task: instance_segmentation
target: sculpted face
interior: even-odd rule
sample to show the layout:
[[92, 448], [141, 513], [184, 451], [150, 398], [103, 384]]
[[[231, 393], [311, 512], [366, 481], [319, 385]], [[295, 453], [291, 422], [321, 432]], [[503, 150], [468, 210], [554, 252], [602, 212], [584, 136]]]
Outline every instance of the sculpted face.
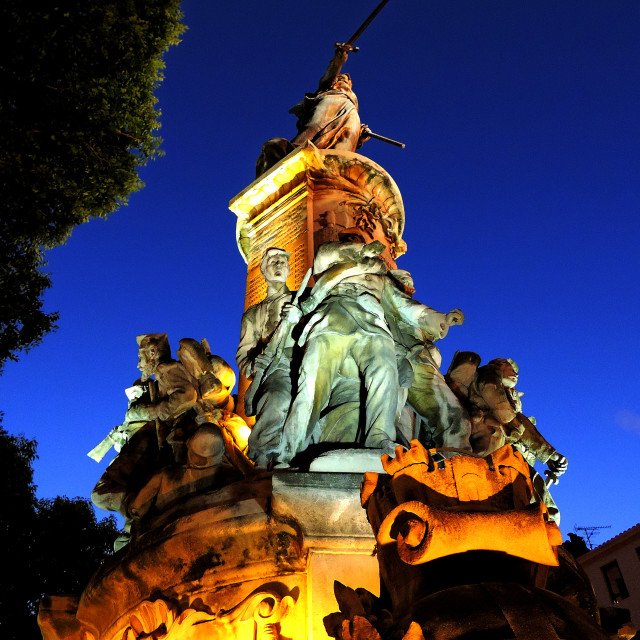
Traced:
[[332, 88], [339, 90], [347, 91], [352, 89], [352, 83], [349, 75], [343, 74], [337, 75], [337, 77], [332, 86]]
[[139, 358], [137, 368], [140, 370], [143, 381], [149, 379], [155, 372], [158, 362], [158, 351], [154, 346], [141, 348], [139, 350]]
[[506, 388], [511, 388], [515, 387], [518, 381], [518, 371], [509, 361], [503, 365], [502, 370], [502, 382]]
[[285, 252], [271, 252], [266, 258], [263, 263], [262, 273], [267, 282], [286, 282], [286, 280], [289, 275], [290, 270], [288, 256]]

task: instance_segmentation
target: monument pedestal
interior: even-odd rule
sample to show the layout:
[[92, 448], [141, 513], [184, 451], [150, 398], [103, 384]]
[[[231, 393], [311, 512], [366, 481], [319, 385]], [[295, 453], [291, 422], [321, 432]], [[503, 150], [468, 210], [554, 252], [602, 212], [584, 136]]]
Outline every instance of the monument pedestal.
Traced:
[[379, 240], [387, 247], [381, 257], [391, 268], [395, 268], [395, 259], [406, 252], [406, 245], [402, 239], [404, 224], [404, 209], [399, 189], [389, 174], [373, 161], [356, 153], [316, 148], [312, 143], [295, 150], [248, 186], [230, 201], [229, 207], [238, 217], [236, 238], [239, 250], [248, 266], [245, 305], [245, 309], [263, 299], [266, 291], [266, 284], [260, 273], [260, 262], [266, 249], [275, 246], [291, 253], [291, 272], [287, 283], [292, 290], [296, 290], [313, 261], [317, 248], [325, 242], [338, 240], [340, 232], [357, 231], [368, 241]]
[[80, 598], [48, 598], [41, 607], [39, 618], [45, 640], [135, 640], [152, 637], [176, 640], [287, 638], [327, 639], [322, 618], [335, 610], [334, 579], [378, 593], [378, 565], [374, 556], [375, 539], [360, 504], [361, 474], [281, 472], [238, 482], [219, 490], [195, 496], [147, 523], [147, 527], [95, 574]]

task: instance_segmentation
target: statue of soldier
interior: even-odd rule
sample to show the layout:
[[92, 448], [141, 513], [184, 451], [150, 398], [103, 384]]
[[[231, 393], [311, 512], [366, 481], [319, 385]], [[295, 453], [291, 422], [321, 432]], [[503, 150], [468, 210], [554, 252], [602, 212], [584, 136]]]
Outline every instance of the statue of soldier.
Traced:
[[426, 446], [449, 447], [471, 451], [469, 441], [471, 424], [466, 410], [449, 387], [439, 369], [441, 356], [434, 342], [445, 337], [450, 327], [464, 323], [464, 316], [458, 308], [446, 314], [435, 310], [413, 299], [414, 286], [410, 273], [404, 270], [393, 270], [387, 279], [382, 300], [386, 318], [396, 343], [401, 384], [407, 385], [406, 401], [423, 423], [419, 433], [412, 435]]
[[[125, 516], [125, 532], [129, 524], [129, 503], [142, 487], [156, 468], [172, 461], [170, 458], [162, 460], [162, 446], [173, 430], [180, 426], [181, 421], [190, 419], [185, 415], [197, 402], [198, 394], [192, 378], [181, 363], [172, 359], [167, 334], [156, 334], [138, 335], [139, 358], [138, 365], [142, 377], [133, 385], [136, 392], [132, 394], [135, 399], [130, 402], [123, 425], [115, 429], [122, 437], [123, 444], [120, 452], [107, 468], [92, 491], [91, 499], [99, 508], [118, 512]], [[128, 540], [124, 539], [116, 543], [119, 547]]]
[[[293, 294], [285, 284], [290, 272], [289, 253], [277, 247], [266, 249], [261, 262], [261, 272], [267, 283], [267, 294], [265, 299], [249, 308], [242, 316], [240, 341], [236, 354], [236, 359], [240, 372], [251, 380], [260, 376], [271, 362], [263, 353], [282, 319], [285, 304], [291, 302]], [[279, 447], [281, 432], [291, 400], [291, 387], [290, 366], [294, 341], [288, 336], [285, 342], [282, 357], [275, 367], [271, 365], [269, 376], [254, 383], [257, 388], [250, 388], [245, 397], [245, 414], [256, 416], [256, 421], [249, 439], [249, 456], [260, 466], [266, 467], [273, 458]]]
[[[319, 246], [313, 268], [316, 283], [309, 298], [302, 303], [302, 311], [309, 314], [297, 343], [304, 349], [299, 371], [297, 389], [283, 429], [281, 450], [277, 460], [282, 464], [289, 464], [292, 459], [311, 444], [322, 440], [320, 419], [341, 376], [362, 380], [362, 393], [355, 395], [364, 402], [363, 425], [356, 424], [354, 431], [360, 432], [359, 445], [369, 448], [380, 448], [392, 454], [395, 444], [395, 417], [398, 379], [393, 338], [387, 326], [380, 301], [387, 267], [379, 257], [384, 248], [381, 243], [332, 242]], [[336, 432], [330, 441], [355, 441]]]
[[333, 149], [354, 152], [370, 137], [368, 128], [360, 122], [357, 97], [353, 91], [350, 75], [346, 73], [340, 73], [352, 47], [348, 44], [336, 44], [336, 50], [315, 92], [306, 94], [303, 100], [289, 110], [297, 117], [297, 134], [291, 141], [281, 138], [272, 138], [265, 143], [256, 164], [256, 177], [258, 177], [295, 148], [310, 142], [320, 149]]
[[516, 390], [519, 373], [518, 365], [512, 359], [498, 358], [479, 368], [480, 356], [472, 352], [457, 352], [453, 359], [446, 377], [448, 383], [462, 401], [467, 403], [472, 424], [471, 445], [475, 454], [487, 456], [506, 444], [512, 444], [522, 453], [530, 468], [534, 492], [547, 506], [551, 520], [559, 523], [560, 517], [559, 511], [544, 481], [534, 468], [536, 460], [547, 465], [550, 481], [556, 483], [568, 466], [568, 460], [554, 448], [537, 429], [534, 418], [528, 418], [522, 414], [521, 392]]
[[349, 74], [340, 72], [347, 59], [351, 46], [347, 44], [337, 44], [334, 55], [321, 79], [315, 92], [306, 94], [304, 99], [289, 111], [298, 117], [297, 125], [298, 135], [291, 141], [294, 146], [303, 146], [308, 140], [318, 148], [354, 151], [368, 138], [364, 132], [365, 126], [361, 124], [358, 112], [358, 100], [352, 89], [352, 83]]

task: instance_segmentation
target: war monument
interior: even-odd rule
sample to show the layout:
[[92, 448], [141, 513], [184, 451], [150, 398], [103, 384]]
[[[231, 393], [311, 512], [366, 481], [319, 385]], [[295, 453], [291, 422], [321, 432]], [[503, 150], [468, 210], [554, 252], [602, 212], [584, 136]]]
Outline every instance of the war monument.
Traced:
[[[444, 367], [437, 343], [465, 322], [462, 310], [436, 310], [427, 305], [400, 261], [408, 246], [403, 237], [405, 212], [400, 191], [390, 174], [359, 151], [368, 138], [402, 146], [362, 125], [351, 76], [343, 71], [356, 40], [385, 4], [384, 0], [346, 43], [339, 44], [317, 88], [293, 108], [298, 132], [265, 141], [256, 163], [256, 178], [228, 205], [237, 218], [237, 246], [247, 265], [245, 311], [238, 322], [237, 370], [212, 352], [206, 340], [180, 339], [175, 359], [166, 333], [137, 336], [139, 378], [128, 387], [124, 420], [89, 454], [99, 461], [112, 445], [120, 452], [98, 480], [91, 497], [98, 507], [123, 514], [126, 526], [113, 555], [78, 596], [45, 598], [38, 617], [45, 640], [240, 639], [469, 640], [477, 638], [605, 639], [578, 587], [568, 588], [557, 572], [574, 564], [560, 548], [559, 511], [549, 491], [567, 467], [567, 460], [523, 413], [516, 363], [500, 354], [459, 353]], [[548, 466], [546, 479], [533, 470], [536, 460]]]

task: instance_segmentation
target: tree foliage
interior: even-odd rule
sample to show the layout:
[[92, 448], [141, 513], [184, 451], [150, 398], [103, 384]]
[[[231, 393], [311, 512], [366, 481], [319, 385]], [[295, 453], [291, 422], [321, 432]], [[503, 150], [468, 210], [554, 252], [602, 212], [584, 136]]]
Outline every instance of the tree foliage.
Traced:
[[3, 504], [0, 513], [0, 543], [5, 560], [3, 574], [0, 584], [0, 636], [5, 640], [42, 640], [36, 619], [38, 605], [44, 595], [80, 594], [101, 562], [111, 554], [113, 542], [117, 534], [115, 519], [111, 517], [97, 523], [90, 501], [79, 498], [58, 497], [52, 500], [36, 499], [32, 465], [36, 457], [36, 442], [23, 437], [11, 435], [0, 426], [0, 479], [3, 489]]
[[43, 271], [45, 250], [65, 242], [74, 227], [93, 217], [105, 217], [125, 202], [131, 193], [142, 187], [137, 169], [159, 154], [160, 138], [153, 133], [159, 126], [153, 91], [162, 78], [162, 55], [169, 46], [178, 42], [183, 28], [178, 0], [61, 0], [55, 3], [31, 3], [20, 0], [4, 0], [0, 6], [4, 51], [0, 65], [0, 190], [2, 194], [0, 221], [0, 286], [2, 293], [0, 323], [0, 367], [7, 358], [16, 359], [17, 352], [35, 345], [55, 326], [57, 315], [42, 311], [42, 294], [51, 281]]

